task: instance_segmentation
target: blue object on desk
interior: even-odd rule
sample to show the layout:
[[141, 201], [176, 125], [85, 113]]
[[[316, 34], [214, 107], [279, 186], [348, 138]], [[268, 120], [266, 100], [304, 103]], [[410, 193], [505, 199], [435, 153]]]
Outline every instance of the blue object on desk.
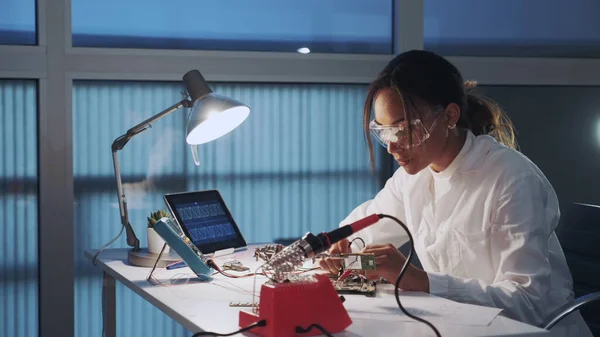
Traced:
[[172, 263], [168, 265], [167, 265], [166, 269], [169, 270], [181, 268], [185, 267], [188, 265], [184, 262], [186, 261], [177, 261], [179, 262]]
[[162, 237], [169, 246], [173, 249], [201, 280], [208, 281], [212, 279], [212, 270], [205, 262], [206, 258], [197, 248], [185, 235], [177, 223], [175, 223], [172, 219], [164, 217], [159, 220], [154, 226], [155, 231]]

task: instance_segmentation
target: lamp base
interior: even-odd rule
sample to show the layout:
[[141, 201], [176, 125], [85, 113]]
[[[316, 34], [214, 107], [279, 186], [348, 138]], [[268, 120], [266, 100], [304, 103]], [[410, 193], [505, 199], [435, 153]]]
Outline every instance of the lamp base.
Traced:
[[[147, 248], [143, 248], [138, 251], [129, 250], [128, 255], [128, 263], [133, 266], [144, 267], [152, 268], [156, 262], [159, 254], [149, 253]], [[168, 264], [182, 260], [180, 256], [175, 252], [171, 250], [168, 254], [163, 253], [156, 267], [159, 268], [165, 268]]]

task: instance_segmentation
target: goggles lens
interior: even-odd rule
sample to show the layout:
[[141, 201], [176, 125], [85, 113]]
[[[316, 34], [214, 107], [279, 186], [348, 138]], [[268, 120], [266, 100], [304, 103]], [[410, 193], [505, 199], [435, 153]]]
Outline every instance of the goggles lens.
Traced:
[[[419, 119], [411, 121], [412, 130], [410, 130], [407, 124], [401, 124], [393, 126], [386, 126], [377, 124], [374, 120], [370, 122], [369, 128], [374, 137], [380, 144], [386, 148], [391, 144], [406, 149], [418, 146], [429, 138], [430, 134]], [[410, 137], [412, 133], [412, 145]]]

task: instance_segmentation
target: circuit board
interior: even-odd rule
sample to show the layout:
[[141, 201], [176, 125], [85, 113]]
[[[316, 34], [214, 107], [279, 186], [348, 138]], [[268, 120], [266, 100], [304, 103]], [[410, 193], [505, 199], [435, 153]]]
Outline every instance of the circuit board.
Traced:
[[[381, 281], [375, 280], [369, 280], [363, 275], [365, 271], [372, 271], [376, 269], [375, 257], [374, 254], [356, 253], [350, 253], [330, 255], [326, 254], [319, 254], [312, 259], [314, 264], [317, 259], [328, 258], [338, 260], [343, 267], [339, 275], [332, 275], [330, 278], [335, 290], [340, 294], [359, 294], [373, 297], [376, 293], [376, 285]], [[254, 256], [258, 262], [259, 259], [267, 262], [284, 248], [282, 245], [275, 244], [273, 245], [267, 245], [255, 249]], [[292, 274], [286, 275], [287, 279], [284, 282], [298, 283], [303, 282], [315, 282], [316, 280], [310, 275]], [[266, 283], [270, 283], [274, 280], [272, 280]]]
[[351, 253], [349, 254], [342, 254], [338, 255], [337, 254], [338, 258], [342, 258], [344, 269], [349, 270], [375, 270], [376, 268], [375, 259], [374, 254], [369, 254]]
[[332, 281], [333, 285], [336, 290], [339, 294], [358, 294], [365, 295], [369, 297], [374, 297], [376, 293], [376, 283], [372, 281], [368, 281], [360, 284], [354, 283], [347, 283], [343, 281]]
[[[376, 289], [377, 281], [373, 280], [369, 280], [360, 275], [353, 275], [339, 281], [337, 278], [332, 278], [331, 281], [334, 288], [339, 294], [356, 294], [365, 295], [369, 297], [374, 297], [376, 293]], [[287, 281], [292, 283], [305, 282], [315, 282], [315, 279], [310, 275], [290, 275]]]
[[376, 289], [377, 281], [373, 280], [367, 280], [363, 275], [354, 274], [342, 280], [338, 279], [331, 279], [332, 283], [336, 291], [341, 294], [360, 294], [365, 295], [369, 297], [374, 297], [376, 293]]

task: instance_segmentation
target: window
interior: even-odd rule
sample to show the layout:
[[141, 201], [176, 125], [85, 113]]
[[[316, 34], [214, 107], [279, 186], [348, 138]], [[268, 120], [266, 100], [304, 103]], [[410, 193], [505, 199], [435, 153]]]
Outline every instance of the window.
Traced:
[[186, 0], [175, 2], [134, 0], [126, 1], [111, 0], [101, 1], [72, 0], [72, 13], [73, 45], [77, 47], [102, 47], [225, 50], [295, 52], [302, 47], [320, 53], [346, 53], [391, 54], [393, 49], [392, 30], [393, 0], [379, 0], [366, 2], [362, 0], [337, 0], [321, 1], [317, 0], [295, 1], [265, 0], [259, 1], [233, 0], [208, 0], [204, 1]]
[[0, 4], [2, 8], [0, 11], [0, 44], [25, 45], [33, 45], [37, 43], [36, 34], [36, 0], [3, 0]]
[[583, 0], [564, 1], [560, 0], [456, 0], [452, 1], [438, 0], [425, 0], [424, 21], [425, 49], [449, 56], [543, 56], [566, 57], [600, 57], [600, 21], [596, 17], [600, 10], [600, 2]]
[[2, 245], [0, 283], [0, 313], [0, 336], [38, 336], [38, 330], [38, 223], [37, 216], [38, 212], [37, 149], [37, 137], [30, 137], [37, 134], [37, 86], [35, 81], [17, 80], [0, 80], [0, 146], [3, 150], [0, 165], [0, 213], [2, 217], [2, 226], [0, 226], [0, 241]]
[[[143, 247], [147, 245], [145, 218], [151, 210], [167, 208], [161, 198], [166, 193], [210, 189], [219, 189], [248, 243], [271, 242], [277, 238], [298, 238], [308, 231], [318, 232], [335, 227], [355, 207], [374, 196], [379, 187], [377, 176], [370, 172], [367, 151], [362, 134], [361, 115], [366, 89], [365, 85], [271, 84], [240, 84], [219, 83], [211, 85], [215, 92], [235, 98], [249, 105], [252, 109], [249, 118], [233, 132], [201, 147], [201, 166], [195, 166], [189, 149], [184, 141], [187, 112], [179, 110], [155, 123], [152, 128], [132, 139], [119, 154], [120, 163], [131, 223]], [[182, 85], [173, 83], [77, 81], [74, 85], [73, 104], [75, 216], [75, 252], [101, 247], [119, 232], [120, 227], [115, 178], [109, 144], [129, 128], [180, 100]], [[100, 316], [96, 314], [100, 307], [101, 273], [81, 254], [76, 254], [76, 336], [99, 336], [101, 329]], [[117, 302], [118, 312], [160, 318], [119, 325], [117, 335], [146, 336], [182, 335], [184, 330], [139, 297], [124, 288], [120, 288]], [[124, 235], [111, 247], [125, 247]]]

